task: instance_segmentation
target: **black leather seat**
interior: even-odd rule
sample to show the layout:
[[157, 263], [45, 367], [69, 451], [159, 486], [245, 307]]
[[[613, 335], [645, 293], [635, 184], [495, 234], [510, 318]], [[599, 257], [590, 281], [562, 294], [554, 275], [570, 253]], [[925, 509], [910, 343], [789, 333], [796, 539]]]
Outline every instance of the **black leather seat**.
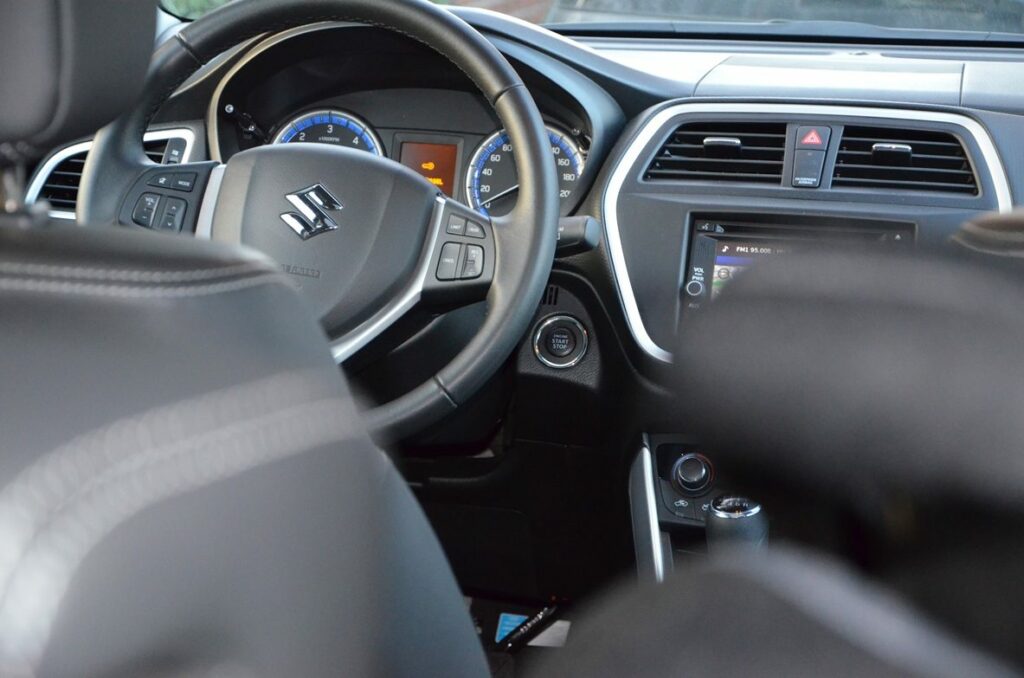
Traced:
[[[88, 676], [149, 675], [215, 667], [263, 676], [411, 675], [483, 676], [487, 663], [449, 566], [419, 506], [387, 457], [370, 442], [315, 319], [274, 263], [254, 251], [128, 229], [84, 228], [8, 214], [0, 219], [0, 603], [0, 676]], [[8, 166], [97, 128], [132, 102], [151, 52], [155, 13], [152, 1], [57, 2], [0, 1], [0, 62], [7, 64], [0, 77], [0, 138]], [[117, 24], [133, 26], [114, 42], [108, 35]]]

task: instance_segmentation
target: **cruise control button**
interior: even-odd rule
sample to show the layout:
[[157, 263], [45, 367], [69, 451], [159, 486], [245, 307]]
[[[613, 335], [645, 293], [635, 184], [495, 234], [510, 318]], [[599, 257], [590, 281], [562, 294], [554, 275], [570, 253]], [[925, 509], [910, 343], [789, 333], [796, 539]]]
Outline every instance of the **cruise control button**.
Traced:
[[824, 150], [827, 148], [831, 133], [831, 128], [826, 126], [800, 126], [797, 130], [796, 138], [797, 142], [796, 149]]
[[456, 273], [460, 254], [461, 244], [450, 242], [444, 244], [441, 250], [436, 276], [438, 280], [454, 280], [456, 277]]
[[795, 154], [792, 184], [795, 187], [812, 188], [819, 187], [825, 158], [825, 151], [819, 150], [797, 150]]
[[471, 221], [467, 221], [466, 226], [465, 233], [468, 237], [480, 239], [485, 238], [485, 231], [481, 225]]
[[155, 219], [156, 211], [160, 201], [160, 195], [152, 193], [144, 193], [138, 199], [132, 213], [132, 219], [134, 223], [148, 228], [152, 227]]
[[484, 251], [482, 247], [478, 245], [466, 245], [466, 253], [460, 277], [463, 279], [471, 279], [479, 277], [482, 274], [484, 262]]
[[466, 226], [466, 219], [460, 216], [451, 215], [446, 230], [448, 234], [460, 236], [464, 235]]

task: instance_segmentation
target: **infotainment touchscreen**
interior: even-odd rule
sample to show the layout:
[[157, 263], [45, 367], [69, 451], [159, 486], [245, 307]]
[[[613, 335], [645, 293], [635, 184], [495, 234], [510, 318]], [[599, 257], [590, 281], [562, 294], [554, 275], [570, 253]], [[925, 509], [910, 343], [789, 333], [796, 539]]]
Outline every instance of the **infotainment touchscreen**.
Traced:
[[758, 260], [778, 255], [783, 255], [792, 251], [793, 244], [789, 243], [777, 243], [770, 240], [746, 241], [729, 239], [717, 241], [713, 266], [711, 276], [711, 298], [714, 299], [731, 279]]
[[896, 246], [913, 244], [915, 224], [865, 219], [817, 218], [810, 215], [791, 215], [773, 220], [735, 220], [727, 218], [695, 218], [690, 222], [689, 241], [681, 300], [683, 310], [698, 308], [701, 304], [714, 299], [748, 268], [765, 259], [786, 255], [827, 243]]

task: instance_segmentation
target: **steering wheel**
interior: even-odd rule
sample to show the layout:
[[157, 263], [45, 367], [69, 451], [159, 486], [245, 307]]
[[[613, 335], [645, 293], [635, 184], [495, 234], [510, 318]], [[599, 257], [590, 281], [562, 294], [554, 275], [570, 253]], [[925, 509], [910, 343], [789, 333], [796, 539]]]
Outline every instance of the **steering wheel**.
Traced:
[[[77, 221], [84, 224], [127, 224], [167, 218], [167, 227], [196, 225], [215, 240], [247, 244], [265, 252], [294, 275], [301, 293], [318, 313], [338, 364], [369, 343], [414, 307], [448, 309], [486, 299], [488, 309], [480, 330], [460, 353], [429, 380], [392, 401], [365, 412], [371, 433], [392, 438], [410, 434], [439, 421], [467, 400], [499, 369], [527, 330], [549, 276], [557, 238], [558, 201], [555, 169], [541, 116], [519, 76], [491, 43], [458, 17], [424, 0], [248, 0], [227, 5], [188, 25], [156, 50], [138, 105], [98, 133], [88, 157], [79, 194]], [[395, 31], [431, 47], [464, 72], [491, 105], [513, 144], [520, 188], [516, 207], [505, 217], [488, 218], [443, 194], [423, 177], [398, 163], [358, 150], [318, 144], [271, 145], [240, 152], [223, 165], [200, 163], [171, 166], [153, 164], [144, 154], [143, 137], [156, 111], [189, 76], [224, 50], [257, 35], [323, 21], [356, 22]], [[166, 191], [167, 173], [173, 170], [172, 180], [185, 182]]]

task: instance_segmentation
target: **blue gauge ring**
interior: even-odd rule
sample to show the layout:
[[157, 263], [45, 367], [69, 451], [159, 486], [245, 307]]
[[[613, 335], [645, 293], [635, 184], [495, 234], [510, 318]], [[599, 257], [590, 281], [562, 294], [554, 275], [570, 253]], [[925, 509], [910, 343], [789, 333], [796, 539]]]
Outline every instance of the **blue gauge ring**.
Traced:
[[272, 143], [289, 143], [300, 132], [316, 125], [327, 124], [332, 124], [351, 131], [364, 144], [365, 149], [379, 156], [385, 156], [383, 145], [371, 127], [363, 120], [349, 113], [336, 110], [319, 110], [300, 115], [284, 124], [274, 137]]
[[[467, 175], [466, 187], [467, 199], [472, 207], [483, 214], [489, 216], [488, 210], [482, 206], [484, 199], [480, 192], [480, 188], [482, 173], [492, 154], [510, 141], [508, 134], [503, 130], [499, 130], [486, 139], [473, 155]], [[583, 171], [585, 161], [581, 149], [570, 139], [569, 135], [547, 124], [546, 128], [551, 145], [560, 148], [563, 154], [570, 159], [575, 174], [578, 180]]]

